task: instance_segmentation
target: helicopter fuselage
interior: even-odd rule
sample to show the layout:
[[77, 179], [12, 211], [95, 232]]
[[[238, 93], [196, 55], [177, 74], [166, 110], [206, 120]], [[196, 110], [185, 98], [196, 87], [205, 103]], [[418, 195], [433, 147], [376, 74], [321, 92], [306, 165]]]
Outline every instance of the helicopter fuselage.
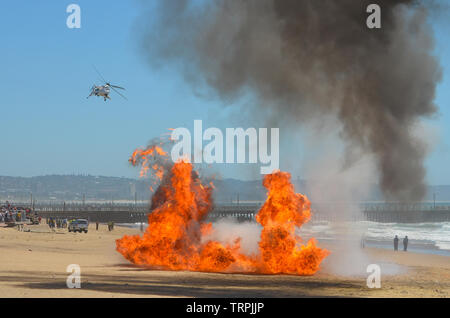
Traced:
[[104, 97], [105, 102], [107, 100], [105, 99], [110, 99], [109, 95], [110, 93], [110, 89], [109, 85], [98, 86], [94, 85], [91, 90], [91, 94], [87, 97], [93, 96], [91, 95]]

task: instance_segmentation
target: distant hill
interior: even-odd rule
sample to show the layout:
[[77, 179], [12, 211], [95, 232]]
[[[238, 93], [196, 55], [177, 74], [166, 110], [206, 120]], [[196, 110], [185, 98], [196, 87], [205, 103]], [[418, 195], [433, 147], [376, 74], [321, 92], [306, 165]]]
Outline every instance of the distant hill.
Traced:
[[149, 185], [145, 181], [127, 178], [83, 175], [51, 175], [47, 176], [42, 176], [26, 178], [20, 177], [4, 177], [0, 176], [0, 199], [4, 199], [25, 201], [29, 200], [31, 192], [35, 200], [53, 200], [57, 201], [70, 200], [88, 200], [134, 200], [136, 192], [138, 200], [148, 199], [149, 195]]
[[[266, 190], [263, 186], [261, 180], [248, 181], [244, 181], [235, 179], [225, 179], [221, 180], [215, 180], [214, 185], [216, 189], [214, 196], [216, 201], [225, 203], [231, 201], [235, 202], [239, 199], [240, 202], [251, 201], [264, 201], [266, 197]], [[297, 179], [293, 181], [296, 191], [300, 192], [304, 192], [306, 185], [304, 180]]]
[[[0, 176], [0, 201], [7, 201], [5, 200], [26, 202], [30, 201], [32, 193], [34, 200], [47, 201], [82, 201], [83, 199], [87, 201], [102, 201], [121, 200], [134, 201], [136, 192], [137, 201], [148, 200], [150, 196], [150, 183], [145, 180], [128, 178], [81, 175], [48, 175], [50, 176], [26, 177], [10, 177]], [[265, 197], [265, 191], [260, 180], [256, 181], [244, 181], [233, 179], [213, 180], [215, 189], [214, 194], [214, 199], [216, 202], [247, 201], [262, 201]]]
[[[0, 176], [0, 202], [8, 200], [13, 201], [29, 202], [32, 194], [34, 200], [47, 201], [82, 201], [83, 197], [87, 201], [116, 201], [121, 200], [134, 201], [135, 197], [140, 201], [150, 199], [150, 184], [147, 180], [127, 178], [84, 175], [50, 175], [35, 177], [10, 177]], [[247, 181], [232, 179], [213, 180], [215, 188], [214, 201], [222, 203], [252, 201], [261, 201], [265, 199], [266, 191], [262, 185], [261, 180]], [[433, 192], [436, 196], [436, 201], [450, 201], [450, 185], [429, 186], [425, 200], [433, 201]], [[364, 200], [371, 201], [382, 201], [382, 195], [376, 185], [372, 185], [372, 191]], [[307, 181], [298, 179], [293, 180], [296, 191], [307, 194]]]

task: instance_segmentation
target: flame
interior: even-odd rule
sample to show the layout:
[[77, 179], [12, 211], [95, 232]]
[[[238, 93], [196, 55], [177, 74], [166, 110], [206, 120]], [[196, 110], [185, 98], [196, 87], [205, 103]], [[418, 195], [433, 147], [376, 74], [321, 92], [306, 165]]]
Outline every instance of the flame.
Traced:
[[239, 248], [236, 244], [232, 246], [224, 246], [220, 243], [211, 241], [204, 244], [201, 241], [202, 236], [211, 230], [211, 224], [202, 222], [212, 207], [212, 188], [207, 185], [202, 185], [199, 177], [192, 169], [192, 165], [186, 161], [180, 161], [175, 163], [166, 178], [152, 197], [152, 211], [148, 216], [148, 227], [143, 237], [135, 236], [125, 236], [117, 242], [117, 249], [122, 255], [133, 263], [140, 265], [148, 265], [176, 270], [184, 269], [198, 271], [225, 271], [235, 260], [235, 255]]
[[260, 250], [265, 272], [270, 273], [286, 273], [302, 275], [311, 275], [318, 271], [320, 263], [328, 255], [328, 251], [318, 248], [314, 239], [310, 239], [306, 245], [300, 245], [302, 239], [295, 234], [295, 228], [300, 226], [309, 221], [311, 216], [310, 203], [307, 197], [294, 191], [294, 187], [290, 181], [291, 175], [286, 172], [275, 171], [274, 173], [266, 175], [263, 181], [263, 185], [268, 189], [267, 200], [256, 216], [256, 221], [262, 225], [261, 239], [259, 243]]
[[141, 164], [141, 175], [145, 175], [151, 167], [161, 182], [151, 199], [151, 211], [148, 215], [148, 226], [143, 236], [126, 236], [116, 241], [116, 248], [126, 259], [135, 264], [154, 268], [214, 272], [251, 272], [271, 274], [284, 273], [302, 275], [312, 275], [318, 271], [321, 261], [328, 255], [328, 251], [318, 248], [314, 239], [309, 240], [305, 245], [301, 245], [301, 238], [295, 234], [295, 229], [309, 221], [311, 214], [310, 203], [306, 196], [296, 193], [290, 181], [290, 173], [277, 171], [264, 177], [263, 184], [268, 190], [266, 201], [255, 218], [263, 227], [259, 244], [259, 253], [255, 255], [246, 255], [240, 251], [240, 238], [228, 245], [212, 240], [203, 240], [214, 231], [213, 225], [204, 220], [212, 209], [212, 193], [214, 188], [212, 182], [204, 185], [190, 162], [186, 159], [178, 161], [169, 168], [155, 163], [150, 166], [151, 159], [156, 156], [168, 156], [161, 147], [152, 146], [145, 150], [137, 149], [129, 160], [134, 165]]
[[[142, 167], [140, 173], [140, 177], [146, 176], [150, 168], [150, 159], [154, 157], [155, 155], [159, 155], [164, 157], [168, 156], [161, 146], [156, 145], [152, 145], [146, 149], [136, 149], [133, 153], [129, 160], [130, 163], [134, 166], [140, 163]], [[159, 171], [159, 166], [154, 164], [151, 168]], [[156, 174], [158, 178], [162, 179], [162, 175]]]

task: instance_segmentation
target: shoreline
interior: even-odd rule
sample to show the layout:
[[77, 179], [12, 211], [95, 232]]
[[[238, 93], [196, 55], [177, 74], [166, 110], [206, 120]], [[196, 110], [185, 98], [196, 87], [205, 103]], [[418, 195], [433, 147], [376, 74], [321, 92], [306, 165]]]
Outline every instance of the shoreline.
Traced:
[[[416, 240], [408, 244], [408, 248], [406, 253], [424, 254], [428, 254], [445, 256], [450, 257], [450, 250], [445, 249], [441, 249], [435, 246], [435, 242], [429, 242]], [[393, 243], [387, 240], [365, 240], [366, 247], [375, 248], [394, 251], [393, 247]], [[403, 246], [399, 245], [399, 248], [397, 252], [405, 253], [403, 250]]]

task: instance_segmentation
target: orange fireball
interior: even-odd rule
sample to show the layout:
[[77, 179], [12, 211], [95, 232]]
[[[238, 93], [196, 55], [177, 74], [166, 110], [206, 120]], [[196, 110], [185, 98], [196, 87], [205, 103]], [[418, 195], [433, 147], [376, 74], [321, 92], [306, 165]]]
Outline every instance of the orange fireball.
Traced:
[[290, 173], [277, 171], [264, 177], [263, 184], [268, 190], [267, 198], [265, 203], [257, 214], [256, 219], [263, 227], [259, 244], [264, 272], [269, 273], [285, 273], [303, 275], [311, 275], [318, 271], [321, 261], [328, 255], [327, 251], [317, 247], [314, 239], [309, 240], [306, 246], [301, 244], [301, 238], [295, 235], [295, 228], [300, 226], [309, 221], [311, 215], [310, 206], [310, 202], [306, 196], [296, 193], [290, 179]]
[[311, 215], [310, 203], [306, 196], [296, 193], [290, 179], [290, 173], [277, 171], [264, 177], [263, 184], [268, 190], [266, 201], [255, 218], [263, 227], [259, 244], [259, 254], [250, 256], [241, 253], [239, 238], [230, 245], [211, 240], [207, 241], [202, 240], [206, 235], [214, 231], [212, 224], [205, 222], [205, 218], [212, 209], [213, 184], [203, 184], [197, 172], [193, 170], [192, 164], [185, 160], [180, 161], [169, 167], [156, 163], [150, 164], [151, 158], [168, 155], [160, 146], [152, 146], [145, 150], [136, 150], [130, 159], [131, 164], [142, 166], [141, 172], [142, 176], [151, 168], [161, 181], [151, 200], [151, 212], [148, 216], [148, 226], [143, 236], [126, 236], [116, 241], [117, 251], [132, 263], [155, 268], [213, 272], [249, 272], [273, 274], [284, 273], [302, 275], [311, 275], [317, 272], [322, 261], [329, 252], [316, 246], [314, 238], [303, 245], [300, 237], [296, 236], [295, 229], [308, 221]]

